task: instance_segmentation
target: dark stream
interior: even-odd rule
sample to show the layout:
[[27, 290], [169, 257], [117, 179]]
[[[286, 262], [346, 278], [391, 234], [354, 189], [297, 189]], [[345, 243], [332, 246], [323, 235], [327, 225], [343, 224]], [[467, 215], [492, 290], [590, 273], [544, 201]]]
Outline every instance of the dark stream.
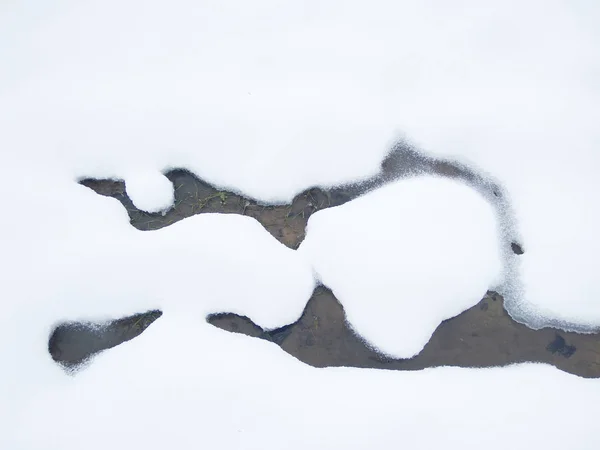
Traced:
[[[502, 297], [491, 291], [476, 305], [457, 316], [441, 323], [423, 350], [412, 359], [392, 359], [382, 355], [368, 345], [355, 333], [347, 322], [343, 307], [328, 287], [320, 286], [315, 289], [300, 318], [292, 324], [272, 330], [264, 330], [246, 317], [228, 313], [217, 313], [206, 318], [209, 323], [224, 330], [270, 341], [301, 361], [315, 367], [340, 366], [402, 370], [417, 370], [436, 366], [489, 367], [525, 362], [537, 362], [551, 364], [564, 371], [588, 378], [600, 378], [600, 335], [571, 333], [549, 328], [534, 330], [513, 320], [504, 310]], [[59, 326], [51, 336], [48, 349], [55, 360], [70, 369], [76, 368], [93, 354], [112, 347], [137, 336], [155, 320], [160, 317], [161, 312], [152, 311], [101, 325], [70, 323]]]
[[[600, 377], [600, 335], [569, 333], [550, 327], [534, 330], [512, 319], [505, 310], [503, 297], [490, 291], [478, 304], [454, 318], [442, 322], [420, 354], [410, 359], [389, 359], [368, 346], [348, 325], [342, 305], [328, 288], [321, 286], [315, 289], [301, 317], [295, 323], [273, 330], [263, 330], [248, 318], [227, 313], [213, 314], [206, 318], [209, 323], [225, 330], [271, 341], [296, 358], [315, 367], [342, 366], [404, 370], [416, 370], [436, 366], [489, 367], [529, 361], [551, 364], [564, 371], [585, 377]], [[131, 225], [141, 230], [156, 230], [196, 214], [207, 213], [241, 214], [255, 218], [277, 239], [288, 247], [296, 249], [304, 238], [307, 221], [312, 214], [322, 209], [341, 205], [394, 180], [415, 174], [426, 173], [462, 179], [479, 191], [499, 208], [503, 207], [503, 191], [497, 184], [462, 166], [426, 157], [401, 144], [383, 161], [380, 174], [361, 182], [329, 189], [311, 188], [296, 196], [290, 205], [267, 205], [231, 192], [220, 190], [182, 169], [171, 170], [165, 174], [173, 183], [175, 191], [175, 204], [164, 215], [144, 212], [136, 208], [128, 197], [124, 180], [81, 179], [79, 183], [92, 189], [99, 194], [117, 199], [127, 209]], [[49, 351], [53, 358], [70, 370], [78, 367], [92, 355], [138, 336], [161, 315], [161, 311], [151, 311], [104, 324], [64, 323], [55, 329], [49, 339]], [[525, 252], [518, 240], [509, 237], [506, 241], [506, 251], [519, 255]]]

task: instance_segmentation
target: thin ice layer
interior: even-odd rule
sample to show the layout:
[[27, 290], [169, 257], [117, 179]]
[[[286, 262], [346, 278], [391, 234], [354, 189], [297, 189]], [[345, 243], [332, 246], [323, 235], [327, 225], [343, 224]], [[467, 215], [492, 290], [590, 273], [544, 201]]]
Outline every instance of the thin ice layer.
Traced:
[[479, 193], [461, 182], [435, 177], [417, 177], [400, 181], [339, 207], [318, 212], [310, 218], [307, 237], [300, 250], [313, 265], [321, 281], [333, 290], [344, 306], [350, 323], [362, 337], [381, 351], [396, 357], [411, 357], [423, 348], [440, 322], [456, 315], [477, 303], [489, 289], [501, 282], [502, 264], [499, 232], [494, 208]]

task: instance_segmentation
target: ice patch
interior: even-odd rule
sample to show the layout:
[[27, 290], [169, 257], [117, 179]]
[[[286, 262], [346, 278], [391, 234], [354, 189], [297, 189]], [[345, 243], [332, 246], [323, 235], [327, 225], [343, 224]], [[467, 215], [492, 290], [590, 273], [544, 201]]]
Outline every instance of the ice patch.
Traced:
[[299, 250], [311, 261], [322, 281], [331, 288], [345, 308], [349, 322], [359, 334], [380, 350], [395, 357], [411, 357], [423, 348], [440, 322], [456, 315], [480, 301], [486, 291], [501, 282], [503, 264], [499, 232], [495, 210], [478, 192], [461, 182], [435, 177], [416, 177], [399, 181], [342, 206], [318, 212], [309, 219], [307, 237]]

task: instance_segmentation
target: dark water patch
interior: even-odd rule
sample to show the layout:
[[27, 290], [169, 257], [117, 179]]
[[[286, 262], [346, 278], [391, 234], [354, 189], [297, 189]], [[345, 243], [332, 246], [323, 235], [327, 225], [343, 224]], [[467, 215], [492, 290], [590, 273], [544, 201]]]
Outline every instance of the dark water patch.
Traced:
[[576, 351], [576, 347], [573, 345], [567, 345], [566, 341], [561, 335], [557, 333], [554, 340], [547, 345], [546, 349], [553, 354], [558, 354], [563, 356], [566, 358], [570, 358]]
[[133, 315], [106, 323], [80, 322], [68, 322], [58, 325], [51, 333], [48, 344], [48, 350], [54, 361], [69, 369], [75, 369], [87, 361], [93, 355], [121, 344], [138, 336], [143, 332], [156, 320], [163, 315], [158, 309], [147, 312]]
[[[286, 352], [307, 364], [316, 367], [340, 366], [400, 370], [419, 370], [432, 367], [449, 366], [482, 368], [529, 362], [536, 362], [550, 364], [566, 372], [589, 378], [600, 378], [600, 334], [589, 334], [565, 333], [552, 328], [534, 330], [513, 320], [504, 309], [504, 299], [498, 294], [491, 291], [476, 305], [457, 316], [441, 323], [421, 352], [411, 359], [396, 359], [387, 357], [368, 345], [349, 325], [342, 305], [328, 288], [319, 285], [315, 290], [300, 318], [292, 324], [265, 333]], [[248, 317], [236, 319], [232, 314], [231, 321], [241, 320], [249, 321]]]

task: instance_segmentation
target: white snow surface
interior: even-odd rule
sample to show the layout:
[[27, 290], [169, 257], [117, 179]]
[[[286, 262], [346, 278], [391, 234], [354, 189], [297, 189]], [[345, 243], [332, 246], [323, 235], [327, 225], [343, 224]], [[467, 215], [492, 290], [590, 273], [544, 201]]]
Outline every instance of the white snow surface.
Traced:
[[[0, 359], [0, 449], [160, 448], [200, 446], [237, 449], [285, 448], [385, 448], [402, 444], [412, 448], [598, 449], [594, 407], [600, 400], [600, 384], [535, 364], [480, 370], [444, 368], [408, 373], [341, 368], [319, 370], [303, 365], [270, 343], [218, 330], [205, 322], [206, 313], [229, 311], [244, 314], [268, 329], [298, 318], [314, 285], [312, 263], [341, 292], [346, 286], [327, 273], [328, 254], [297, 252], [284, 248], [249, 217], [201, 215], [152, 233], [133, 229], [121, 204], [74, 183], [85, 175], [126, 179], [133, 169], [160, 174], [172, 167], [185, 167], [210, 182], [267, 201], [285, 201], [310, 185], [330, 185], [375, 174], [382, 158], [398, 137], [404, 137], [429, 154], [459, 159], [494, 176], [506, 187], [526, 253], [521, 258], [522, 297], [515, 294], [514, 309], [532, 324], [555, 318], [591, 325], [600, 323], [600, 305], [594, 265], [599, 248], [599, 168], [598, 5], [585, 1], [371, 1], [238, 2], [206, 1], [61, 0], [28, 3], [8, 0], [0, 5], [0, 199], [5, 217], [0, 223]], [[49, 357], [46, 344], [53, 325], [65, 320], [107, 320], [155, 308], [165, 314], [138, 338], [101, 354], [73, 378], [65, 374]], [[419, 343], [434, 321], [455, 313], [475, 300], [470, 294], [432, 312], [413, 336]], [[446, 273], [429, 272], [433, 283], [449, 283], [453, 294], [463, 288], [464, 279], [451, 286]], [[458, 264], [474, 242], [463, 253], [440, 254], [435, 264], [444, 267], [443, 257]], [[310, 227], [316, 241], [328, 221], [315, 216]], [[490, 234], [483, 207], [474, 201], [472, 210]], [[145, 183], [135, 201], [143, 203], [155, 182]], [[391, 264], [410, 266], [396, 253], [387, 255]], [[424, 304], [404, 304], [408, 314]], [[321, 213], [332, 218], [345, 210]]]
[[0, 18], [0, 92], [3, 148], [38, 158], [40, 153], [70, 171], [73, 176], [124, 177], [127, 168], [138, 166], [160, 171], [173, 166], [185, 167], [219, 186], [233, 188], [266, 201], [284, 201], [310, 184], [331, 184], [376, 173], [380, 159], [399, 136], [407, 139], [429, 154], [457, 159], [495, 176], [506, 188], [517, 217], [519, 234], [526, 252], [522, 259], [520, 288], [507, 292], [513, 315], [539, 327], [553, 318], [588, 325], [600, 325], [600, 306], [594, 261], [600, 249], [600, 205], [594, 197], [599, 190], [600, 142], [599, 35], [600, 5], [588, 0], [426, 1], [305, 1], [292, 4], [273, 0], [215, 2], [114, 0], [54, 0], [32, 8], [21, 2], [3, 2]]
[[489, 288], [501, 283], [503, 265], [498, 223], [495, 210], [479, 193], [462, 182], [437, 177], [421, 176], [397, 182], [338, 207], [317, 212], [309, 220], [307, 237], [299, 249], [313, 265], [321, 281], [330, 288], [343, 303], [348, 320], [358, 333], [381, 351], [395, 357], [412, 357], [422, 349], [441, 322], [458, 314], [479, 302]]
[[159, 172], [153, 170], [147, 171], [136, 170], [129, 172], [126, 176], [126, 191], [133, 203], [138, 209], [149, 212], [162, 212], [173, 206], [174, 198], [174, 186], [168, 178]]

